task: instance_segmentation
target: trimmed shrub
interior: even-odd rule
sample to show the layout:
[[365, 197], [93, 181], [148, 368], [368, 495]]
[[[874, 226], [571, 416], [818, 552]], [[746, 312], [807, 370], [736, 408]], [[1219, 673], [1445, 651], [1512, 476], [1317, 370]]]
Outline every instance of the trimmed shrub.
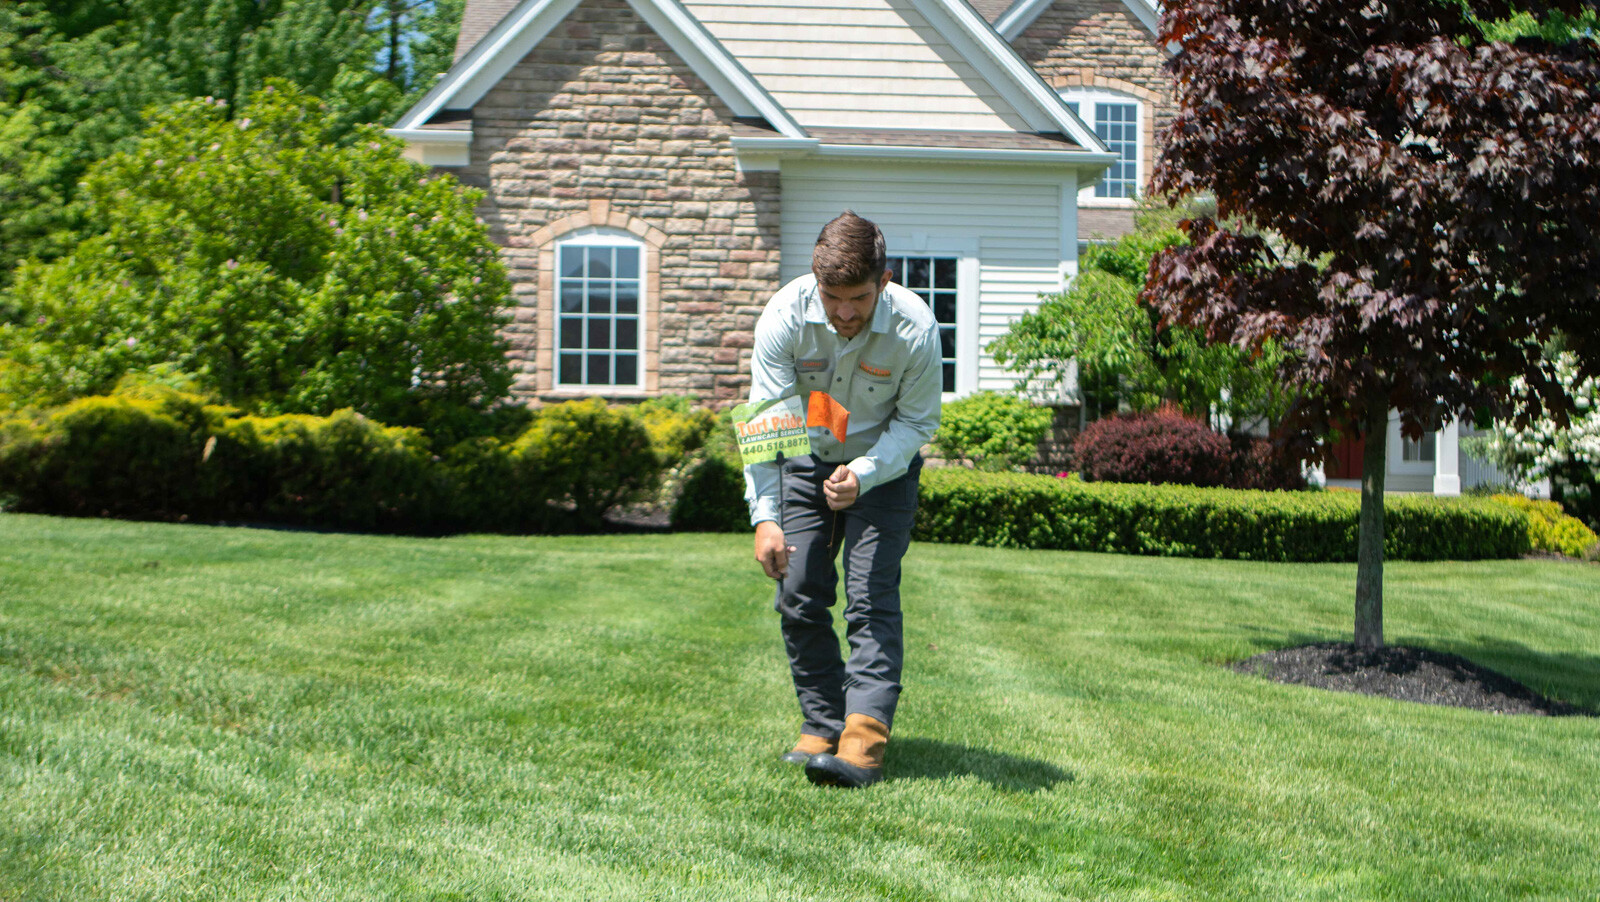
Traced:
[[693, 406], [693, 398], [685, 395], [669, 395], [642, 401], [631, 410], [647, 431], [651, 445], [661, 459], [661, 466], [669, 470], [685, 466], [693, 453], [703, 448], [718, 426], [717, 416], [709, 410]]
[[[148, 519], [207, 519], [430, 534], [461, 530], [558, 531], [599, 528], [607, 509], [641, 496], [658, 482], [664, 455], [652, 448], [646, 426], [627, 408], [611, 409], [597, 399], [543, 408], [515, 441], [485, 436], [461, 442], [434, 456], [420, 430], [386, 426], [347, 410], [329, 416], [242, 417], [232, 408], [207, 405], [201, 397], [157, 386], [141, 386], [137, 396], [90, 397], [41, 414], [12, 416], [0, 422], [0, 502], [28, 512]], [[693, 439], [694, 426], [673, 432], [674, 449]]]
[[638, 418], [625, 408], [610, 408], [599, 398], [552, 405], [541, 410], [530, 428], [511, 448], [522, 478], [548, 482], [553, 499], [571, 504], [570, 529], [585, 531], [602, 528], [604, 513], [613, 507], [642, 497], [659, 482], [662, 463], [650, 443], [650, 434]]
[[1498, 494], [1491, 496], [1494, 501], [1507, 505], [1523, 513], [1526, 517], [1529, 542], [1532, 550], [1556, 553], [1571, 557], [1583, 558], [1589, 549], [1600, 542], [1600, 537], [1580, 520], [1567, 514], [1557, 502], [1530, 499], [1518, 494]]
[[749, 509], [744, 499], [744, 483], [743, 466], [730, 420], [725, 415], [716, 425], [705, 446], [684, 470], [681, 485], [670, 509], [670, 522], [673, 529], [681, 531], [750, 532]]
[[[1356, 560], [1360, 495], [1342, 492], [1264, 492], [1168, 485], [1158, 486], [1103, 483], [1021, 474], [986, 474], [950, 468], [924, 471], [914, 536], [919, 540], [1020, 548], [1077, 550], [1114, 553], [1295, 562]], [[1434, 560], [1516, 557], [1529, 549], [1525, 518], [1517, 511], [1485, 499], [1396, 496], [1387, 500], [1385, 554], [1389, 559]]]
[[1172, 483], [1199, 486], [1220, 486], [1226, 483], [1231, 467], [1231, 448], [1226, 438], [1173, 408], [1164, 408], [1155, 412], [1111, 416], [1091, 423], [1076, 439], [1073, 446], [1074, 459], [1084, 480], [1095, 482], [1163, 484]]
[[992, 471], [1015, 469], [1025, 466], [1036, 456], [1039, 442], [1051, 426], [1052, 413], [1049, 408], [1037, 406], [1011, 395], [985, 390], [943, 405], [939, 429], [931, 442], [936, 453], [945, 459], [970, 461], [977, 469]]
[[84, 516], [105, 516], [173, 520], [185, 519], [199, 507], [200, 485], [196, 472], [205, 438], [184, 416], [185, 410], [169, 410], [163, 401], [120, 397], [91, 397], [78, 400], [40, 416], [12, 418], [0, 431], [0, 481], [19, 509]]
[[213, 502], [229, 518], [256, 518], [290, 524], [386, 532], [440, 532], [448, 489], [419, 429], [388, 427], [346, 409], [327, 417], [291, 415], [264, 418], [244, 417], [226, 422], [205, 465], [221, 474], [217, 481], [227, 486]]

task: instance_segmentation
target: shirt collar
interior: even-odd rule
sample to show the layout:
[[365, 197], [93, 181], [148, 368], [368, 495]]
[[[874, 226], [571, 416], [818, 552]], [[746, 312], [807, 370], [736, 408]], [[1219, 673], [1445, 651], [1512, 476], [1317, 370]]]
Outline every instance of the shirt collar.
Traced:
[[877, 297], [871, 322], [869, 326], [871, 332], [884, 333], [890, 331], [890, 304], [886, 287]]

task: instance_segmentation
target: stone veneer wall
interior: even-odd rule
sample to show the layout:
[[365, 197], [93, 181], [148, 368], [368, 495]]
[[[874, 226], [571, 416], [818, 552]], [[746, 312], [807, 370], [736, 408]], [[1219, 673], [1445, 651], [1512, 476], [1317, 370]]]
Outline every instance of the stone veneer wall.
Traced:
[[[573, 396], [553, 390], [553, 248], [561, 233], [592, 225], [626, 229], [646, 243], [645, 394], [693, 392], [704, 400], [732, 401], [746, 392], [754, 323], [767, 298], [779, 287], [779, 182], [777, 172], [741, 173], [729, 140], [734, 115], [677, 54], [622, 0], [585, 0], [473, 108], [472, 163], [455, 171], [460, 180], [488, 192], [479, 212], [502, 250], [513, 284], [514, 321], [507, 327], [514, 373], [513, 398], [527, 404]], [[608, 398], [641, 397], [640, 391], [606, 391]]]
[[[1157, 45], [1154, 37], [1120, 0], [1057, 0], [1011, 43], [1016, 51], [1047, 83], [1058, 89], [1069, 87], [1099, 87], [1126, 92], [1142, 99], [1155, 114], [1145, 116], [1143, 142], [1147, 176], [1156, 154], [1156, 137], [1170, 122], [1175, 109], [1170, 78], [1162, 69], [1169, 55]], [[1086, 206], [1079, 210], [1080, 238], [1115, 237], [1132, 230], [1132, 212], [1127, 206]]]

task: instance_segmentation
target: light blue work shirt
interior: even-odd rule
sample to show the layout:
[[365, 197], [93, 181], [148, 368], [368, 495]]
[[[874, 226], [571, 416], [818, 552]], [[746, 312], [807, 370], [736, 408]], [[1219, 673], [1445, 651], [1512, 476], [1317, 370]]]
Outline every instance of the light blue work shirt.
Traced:
[[[868, 327], [851, 339], [842, 338], [828, 321], [814, 276], [809, 273], [786, 284], [769, 301], [756, 326], [752, 363], [751, 401], [768, 400], [797, 395], [805, 402], [814, 390], [828, 393], [849, 412], [846, 440], [840, 444], [826, 427], [808, 428], [813, 452], [822, 461], [847, 464], [860, 480], [860, 494], [906, 473], [915, 454], [933, 437], [940, 420], [942, 365], [937, 321], [927, 303], [911, 291], [891, 282], [877, 298]], [[778, 520], [780, 475], [775, 462], [745, 466], [746, 500], [750, 507], [752, 524]]]

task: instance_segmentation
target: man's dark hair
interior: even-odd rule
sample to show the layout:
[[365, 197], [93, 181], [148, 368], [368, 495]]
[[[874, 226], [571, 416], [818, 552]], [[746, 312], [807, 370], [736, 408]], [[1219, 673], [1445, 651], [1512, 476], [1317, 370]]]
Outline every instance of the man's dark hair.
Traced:
[[877, 281], [886, 269], [886, 246], [882, 233], [874, 223], [847, 210], [824, 226], [819, 235], [813, 253], [812, 270], [820, 284], [831, 286], [854, 285]]

